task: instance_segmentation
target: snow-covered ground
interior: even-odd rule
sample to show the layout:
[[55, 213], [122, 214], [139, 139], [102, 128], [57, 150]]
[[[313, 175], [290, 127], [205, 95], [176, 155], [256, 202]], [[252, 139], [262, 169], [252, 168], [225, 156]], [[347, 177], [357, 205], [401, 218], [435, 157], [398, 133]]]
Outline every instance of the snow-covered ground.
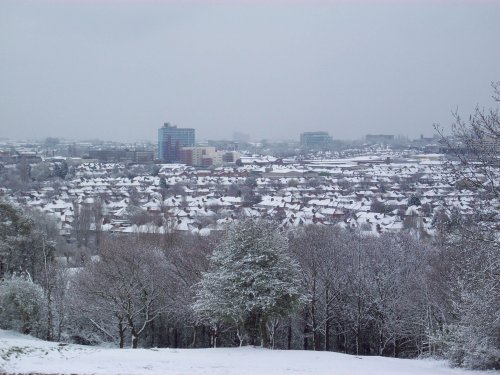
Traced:
[[445, 362], [432, 360], [411, 360], [374, 357], [359, 357], [327, 352], [269, 350], [249, 347], [240, 348], [196, 349], [116, 349], [75, 345], [61, 346], [57, 343], [47, 342], [9, 331], [0, 330], [0, 373], [94, 374], [153, 374], [220, 375], [224, 374], [239, 375], [323, 374], [336, 375], [443, 375], [454, 374], [469, 375], [486, 373], [449, 368]]

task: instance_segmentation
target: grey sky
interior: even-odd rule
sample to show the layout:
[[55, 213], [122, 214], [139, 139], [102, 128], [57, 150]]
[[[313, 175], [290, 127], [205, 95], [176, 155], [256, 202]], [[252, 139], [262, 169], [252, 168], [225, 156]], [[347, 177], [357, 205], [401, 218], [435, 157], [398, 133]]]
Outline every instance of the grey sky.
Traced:
[[42, 138], [50, 136], [123, 140], [156, 139], [157, 129], [166, 121], [197, 130], [197, 139], [230, 139], [234, 130], [249, 133], [253, 139], [297, 139], [302, 131], [327, 130], [335, 139], [359, 138], [368, 133], [390, 133], [418, 137], [421, 133], [432, 135], [432, 123], [450, 124], [450, 112], [456, 108], [467, 115], [478, 103], [487, 107], [492, 104], [490, 82], [500, 79], [500, 2], [476, 1], [397, 1], [229, 2], [117, 1], [5, 1], [0, 1], [0, 137], [21, 138]]

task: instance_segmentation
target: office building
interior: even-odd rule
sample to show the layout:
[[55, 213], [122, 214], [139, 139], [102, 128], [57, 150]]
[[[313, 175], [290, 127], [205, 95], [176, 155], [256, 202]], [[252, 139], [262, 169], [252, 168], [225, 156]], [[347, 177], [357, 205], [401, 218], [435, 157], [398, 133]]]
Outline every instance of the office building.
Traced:
[[183, 147], [181, 151], [181, 162], [188, 165], [195, 166], [203, 166], [204, 164], [203, 162], [204, 158], [209, 158], [216, 153], [215, 147]]
[[240, 158], [240, 154], [236, 152], [232, 151], [222, 151], [218, 150], [214, 147], [183, 147], [181, 153], [181, 162], [188, 165], [202, 167], [217, 166], [221, 165], [225, 163], [233, 163]]
[[181, 161], [183, 147], [193, 147], [195, 143], [195, 130], [191, 128], [179, 128], [168, 123], [165, 123], [158, 131], [158, 159], [168, 163], [173, 163]]
[[301, 134], [300, 139], [300, 143], [302, 147], [307, 148], [318, 148], [328, 146], [333, 142], [332, 138], [327, 132], [320, 131], [316, 132], [306, 132]]

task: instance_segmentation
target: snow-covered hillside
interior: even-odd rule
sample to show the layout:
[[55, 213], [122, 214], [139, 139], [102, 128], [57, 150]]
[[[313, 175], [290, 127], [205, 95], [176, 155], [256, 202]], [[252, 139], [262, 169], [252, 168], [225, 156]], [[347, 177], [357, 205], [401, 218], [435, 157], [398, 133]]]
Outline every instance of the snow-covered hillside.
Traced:
[[359, 357], [327, 352], [269, 350], [249, 347], [239, 348], [199, 349], [114, 349], [74, 345], [66, 345], [62, 346], [57, 343], [47, 342], [9, 331], [0, 330], [0, 373], [97, 374], [184, 374], [188, 375], [205, 374], [220, 375], [224, 374], [239, 375], [261, 374], [272, 375], [284, 374], [375, 375], [449, 375], [486, 374], [482, 372], [448, 368], [445, 362], [432, 360], [410, 360], [375, 357]]

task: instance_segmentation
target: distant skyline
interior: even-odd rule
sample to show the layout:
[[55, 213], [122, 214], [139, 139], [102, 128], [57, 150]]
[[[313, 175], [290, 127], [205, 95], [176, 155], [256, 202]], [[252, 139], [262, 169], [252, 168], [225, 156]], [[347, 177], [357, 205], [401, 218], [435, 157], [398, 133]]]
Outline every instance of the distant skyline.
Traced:
[[76, 139], [98, 139], [122, 141], [156, 140], [158, 130], [166, 121], [183, 128], [196, 128], [196, 139], [231, 139], [234, 132], [249, 134], [252, 140], [299, 139], [300, 133], [308, 131], [327, 131], [335, 139], [359, 139], [368, 134], [394, 134], [414, 138], [433, 135], [433, 122], [446, 127], [452, 122], [451, 112], [455, 110], [467, 117], [476, 105], [487, 108], [492, 106], [490, 81], [500, 80], [500, 1], [362, 1], [198, 1], [126, 0], [88, 1], [6, 0], [0, 3], [0, 138], [21, 139], [42, 139], [49, 136]]

